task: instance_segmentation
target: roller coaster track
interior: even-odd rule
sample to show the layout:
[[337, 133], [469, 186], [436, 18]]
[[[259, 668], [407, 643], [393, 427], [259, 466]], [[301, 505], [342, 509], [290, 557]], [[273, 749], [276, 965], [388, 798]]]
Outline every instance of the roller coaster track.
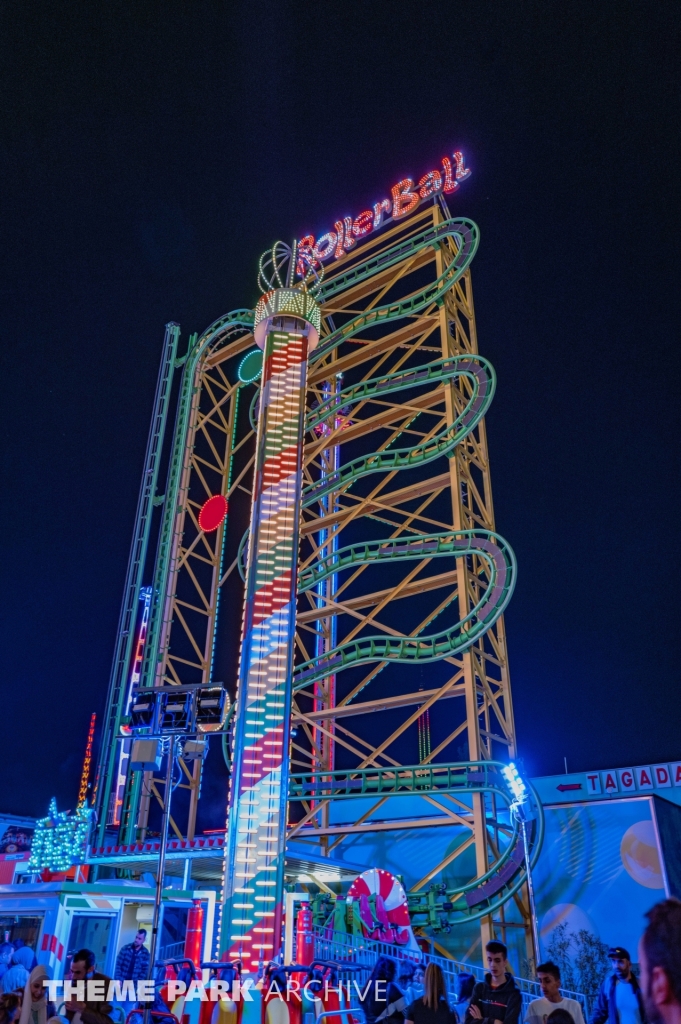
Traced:
[[[294, 774], [289, 777], [289, 801], [311, 801], [420, 796], [425, 797], [446, 794], [460, 799], [474, 793], [493, 794], [508, 807], [511, 799], [501, 774], [502, 762], [479, 761], [407, 766], [388, 768]], [[517, 820], [511, 820], [508, 826], [509, 839], [506, 847], [488, 872], [454, 889], [438, 891], [439, 901], [451, 905], [446, 914], [451, 925], [463, 920], [471, 921], [493, 913], [519, 890], [527, 877], [523, 862], [523, 849]], [[537, 816], [533, 824], [531, 865], [535, 863], [540, 851], [544, 830], [544, 819], [540, 801], [533, 792], [532, 799]], [[408, 901], [411, 915], [425, 915], [433, 905], [432, 896], [427, 890], [409, 892]]]
[[[299, 692], [317, 681], [349, 667], [372, 662], [418, 663], [437, 660], [464, 651], [485, 634], [501, 615], [512, 594], [516, 578], [516, 563], [511, 547], [497, 534], [481, 528], [356, 543], [333, 551], [323, 547], [321, 556], [299, 570], [298, 590], [302, 595], [335, 574], [374, 563], [445, 557], [466, 558], [477, 555], [477, 566], [484, 566], [486, 581], [473, 608], [456, 625], [435, 634], [410, 636], [362, 636], [296, 666], [292, 688]], [[423, 385], [467, 380], [469, 399], [447, 427], [411, 447], [384, 449], [352, 459], [303, 488], [303, 508], [308, 508], [327, 495], [347, 493], [358, 480], [372, 473], [402, 471], [451, 454], [485, 416], [494, 395], [496, 380], [492, 366], [479, 355], [461, 355], [366, 380], [335, 393], [312, 409], [306, 419], [306, 432], [333, 421], [339, 407], [348, 420], [355, 405]], [[477, 762], [319, 772], [290, 776], [289, 799], [308, 808], [332, 801], [362, 797], [428, 796], [444, 793], [459, 799], [485, 793], [508, 807], [511, 801], [497, 761]], [[433, 307], [466, 271], [476, 251], [479, 237], [476, 225], [466, 219], [449, 220], [408, 239], [343, 274], [322, 289], [323, 302], [409, 256], [448, 240], [454, 242], [455, 255], [435, 281], [407, 298], [363, 312], [329, 334], [310, 358], [314, 363], [335, 347], [373, 325], [413, 317]], [[410, 892], [409, 903], [411, 914], [433, 916], [434, 907], [446, 904], [445, 918], [452, 923], [489, 916], [518, 892], [527, 877], [517, 822], [508, 814], [505, 846], [500, 845], [491, 869], [452, 890]], [[543, 836], [543, 817], [539, 801], [533, 796], [536, 814], [531, 837], [531, 861], [537, 860]], [[294, 833], [303, 838], [305, 825]]]
[[354, 336], [360, 331], [376, 324], [418, 314], [432, 303], [438, 302], [466, 271], [476, 253], [479, 242], [479, 232], [476, 224], [464, 218], [451, 219], [397, 244], [381, 254], [354, 267], [322, 288], [319, 301], [326, 302], [333, 296], [414, 254], [430, 247], [435, 247], [448, 239], [453, 241], [458, 248], [453, 259], [439, 277], [422, 290], [400, 301], [387, 304], [358, 315], [326, 337], [312, 354], [310, 362], [316, 362], [341, 342]]
[[[294, 690], [351, 666], [378, 661], [421, 662], [437, 660], [468, 648], [499, 618], [511, 597], [515, 583], [516, 565], [512, 550], [504, 540], [484, 529], [443, 534], [411, 536], [409, 540], [360, 544], [344, 548], [303, 571], [298, 585], [301, 593], [340, 569], [357, 567], [370, 561], [417, 559], [425, 557], [478, 555], [488, 569], [488, 582], [478, 602], [464, 619], [445, 631], [425, 636], [395, 638], [382, 636], [365, 637], [336, 647], [323, 657], [312, 659], [296, 667]], [[471, 395], [463, 410], [445, 430], [415, 446], [376, 452], [354, 459], [303, 490], [303, 507], [308, 507], [330, 492], [349, 488], [358, 480], [371, 473], [409, 469], [450, 453], [484, 417], [495, 391], [495, 374], [490, 364], [479, 356], [457, 356], [369, 380], [347, 388], [320, 404], [306, 419], [306, 430], [311, 430], [333, 414], [334, 405], [349, 409], [355, 404], [424, 384], [467, 378], [471, 386]], [[418, 314], [443, 296], [470, 266], [480, 240], [476, 224], [465, 219], [449, 220], [389, 249], [380, 256], [359, 265], [332, 282], [323, 298], [337, 293], [412, 254], [450, 238], [456, 244], [456, 255], [434, 282], [403, 300], [387, 304], [357, 316], [325, 338], [312, 356], [313, 360], [369, 326]]]
[[[299, 571], [299, 593], [304, 593], [332, 575], [373, 563], [444, 557], [475, 560], [481, 592], [475, 606], [451, 628], [432, 634], [363, 636], [334, 648], [321, 657], [297, 665], [292, 686], [298, 692], [316, 681], [350, 667], [371, 662], [423, 663], [462, 653], [484, 635], [497, 620], [510, 600], [516, 577], [516, 562], [510, 546], [495, 532], [483, 529], [463, 529], [384, 540], [355, 543], [326, 554]], [[310, 508], [327, 495], [348, 493], [366, 475], [410, 470], [443, 456], [448, 458], [484, 418], [495, 392], [495, 374], [490, 364], [476, 353], [446, 358], [373, 378], [343, 389], [309, 412], [304, 426], [307, 433], [334, 417], [339, 404], [344, 410], [412, 388], [466, 381], [466, 401], [448, 426], [411, 447], [387, 448], [353, 459], [310, 483], [303, 491], [303, 508]], [[412, 319], [437, 307], [469, 267], [478, 246], [479, 234], [475, 223], [460, 217], [429, 227], [363, 261], [322, 285], [321, 303], [429, 249], [446, 249], [445, 267], [435, 280], [406, 297], [359, 313], [324, 335], [310, 359], [319, 377], [319, 361], [343, 343], [377, 326]], [[165, 600], [177, 545], [178, 509], [186, 499], [186, 449], [196, 415], [202, 368], [222, 350], [235, 354], [248, 348], [254, 320], [253, 310], [238, 309], [215, 321], [195, 340], [185, 356], [156, 563], [153, 600], [145, 656], [144, 685], [153, 685], [154, 667], [160, 660]], [[289, 800], [321, 802], [352, 796], [384, 796], [389, 788], [415, 796], [444, 791], [461, 796], [484, 792], [509, 802], [495, 761], [464, 764], [421, 766], [393, 769], [375, 768], [292, 777]], [[508, 821], [508, 841], [489, 871], [446, 895], [458, 920], [474, 919], [491, 913], [518, 891], [525, 878], [516, 827]], [[538, 855], [543, 829], [540, 810], [533, 837], [533, 858]], [[409, 898], [414, 910], [427, 893], [412, 893]], [[419, 415], [417, 410], [402, 428], [402, 433]]]
[[371, 473], [407, 469], [426, 463], [442, 455], [448, 455], [458, 443], [464, 439], [485, 414], [494, 394], [495, 376], [491, 365], [480, 357], [459, 356], [424, 365], [416, 368], [366, 381], [354, 387], [347, 388], [315, 410], [306, 420], [306, 429], [310, 430], [332, 414], [333, 406], [338, 405], [346, 408], [360, 401], [366, 401], [419, 385], [442, 382], [464, 377], [472, 381], [473, 393], [463, 412], [442, 432], [420, 445], [374, 453], [351, 461], [304, 490], [303, 507], [308, 507], [320, 498]]
[[357, 544], [341, 549], [306, 572], [307, 577], [299, 592], [309, 589], [322, 579], [344, 568], [356, 567], [371, 561], [419, 559], [430, 557], [478, 555], [488, 566], [489, 580], [480, 600], [465, 618], [449, 629], [426, 636], [391, 638], [380, 636], [367, 637], [337, 647], [325, 657], [313, 659], [300, 665], [295, 672], [294, 690], [299, 690], [316, 680], [354, 665], [380, 661], [422, 662], [437, 660], [465, 649], [486, 632], [503, 611], [511, 596], [515, 581], [515, 559], [509, 546], [497, 536], [482, 530], [413, 536], [395, 541]]

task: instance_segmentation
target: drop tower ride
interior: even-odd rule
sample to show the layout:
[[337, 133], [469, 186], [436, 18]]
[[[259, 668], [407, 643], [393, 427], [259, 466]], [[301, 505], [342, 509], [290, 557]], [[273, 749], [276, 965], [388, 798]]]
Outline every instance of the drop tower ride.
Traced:
[[[383, 199], [325, 234], [274, 247], [261, 263], [262, 297], [255, 310], [238, 310], [216, 321], [177, 358], [179, 327], [168, 325], [115, 656], [99, 771], [99, 861], [104, 862], [114, 828], [119, 849], [133, 848], [148, 832], [150, 808], [163, 797], [162, 757], [143, 769], [127, 769], [121, 730], [126, 728], [133, 665], [137, 694], [150, 690], [188, 698], [202, 688], [223, 688], [214, 678], [220, 600], [244, 593], [238, 679], [225, 683], [228, 695], [221, 721], [191, 729], [230, 748], [230, 790], [224, 846], [219, 954], [240, 955], [252, 971], [280, 952], [283, 890], [305, 862], [382, 867], [381, 858], [403, 858], [410, 911], [423, 928], [481, 923], [483, 937], [529, 924], [522, 849], [499, 768], [516, 754], [503, 611], [513, 591], [516, 568], [512, 551], [495, 529], [485, 418], [495, 390], [495, 371], [478, 352], [470, 268], [480, 238], [475, 223], [450, 214], [447, 202], [469, 174], [459, 152], [417, 181], [404, 179]], [[195, 842], [202, 783], [211, 762], [185, 745], [177, 760], [188, 796], [172, 823], [177, 841]], [[157, 493], [160, 458], [174, 371], [182, 370], [165, 492]], [[144, 583], [152, 584], [142, 654], [135, 644], [135, 617]], [[156, 540], [152, 526], [153, 508], [162, 509]]]

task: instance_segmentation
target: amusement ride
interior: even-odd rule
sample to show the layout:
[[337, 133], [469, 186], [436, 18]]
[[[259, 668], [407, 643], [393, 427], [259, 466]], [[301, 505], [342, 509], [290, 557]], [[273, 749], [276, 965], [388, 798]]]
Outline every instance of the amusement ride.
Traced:
[[[256, 309], [237, 309], [215, 321], [179, 355], [180, 327], [167, 325], [100, 746], [95, 803], [97, 820], [86, 856], [92, 879], [151, 868], [161, 851], [167, 866], [216, 888], [218, 905], [213, 954], [255, 973], [283, 957], [284, 927], [301, 895], [312, 900], [314, 926], [319, 936], [357, 936], [460, 956], [491, 936], [521, 936], [528, 958], [534, 955], [526, 873], [542, 842], [542, 810], [530, 791], [532, 813], [518, 816], [504, 769], [517, 755], [503, 614], [517, 579], [514, 553], [495, 526], [485, 417], [497, 387], [494, 369], [478, 348], [470, 268], [480, 240], [476, 224], [448, 209], [470, 173], [458, 151], [418, 181], [404, 179], [385, 198], [321, 236], [275, 244], [260, 260]], [[202, 831], [202, 801], [221, 800], [226, 828]], [[233, 665], [230, 677], [218, 676], [216, 666]], [[161, 812], [168, 837], [158, 835]]]

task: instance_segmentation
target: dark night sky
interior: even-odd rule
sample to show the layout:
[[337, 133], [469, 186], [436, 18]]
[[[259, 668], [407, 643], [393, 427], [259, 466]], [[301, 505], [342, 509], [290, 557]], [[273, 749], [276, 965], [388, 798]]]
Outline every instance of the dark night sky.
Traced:
[[103, 707], [165, 321], [178, 320], [185, 338], [232, 308], [254, 304], [256, 258], [274, 239], [327, 230], [337, 216], [358, 211], [406, 174], [420, 176], [453, 148], [462, 147], [474, 174], [450, 205], [479, 223], [483, 240], [472, 268], [481, 352], [497, 367], [498, 391], [488, 420], [497, 524], [519, 555], [519, 582], [507, 618], [517, 731], [527, 767], [536, 774], [583, 769], [681, 758], [678, 639], [679, 574], [679, 78], [681, 8], [677, 2], [540, 2], [360, 3], [99, 2], [4, 2], [0, 8], [2, 275], [2, 575], [0, 580], [3, 780], [0, 810], [41, 815], [53, 793], [62, 807], [74, 806], [89, 714]]

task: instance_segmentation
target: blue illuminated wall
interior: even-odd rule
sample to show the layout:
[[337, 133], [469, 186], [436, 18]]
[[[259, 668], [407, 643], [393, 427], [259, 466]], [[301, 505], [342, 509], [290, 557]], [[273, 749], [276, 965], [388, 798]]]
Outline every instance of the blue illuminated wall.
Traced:
[[[541, 940], [545, 949], [555, 925], [567, 922], [571, 931], [588, 930], [610, 945], [622, 945], [629, 949], [633, 957], [645, 923], [644, 914], [654, 904], [670, 893], [655, 805], [660, 801], [651, 795], [545, 807], [546, 829], [543, 847], [534, 875]], [[667, 859], [677, 856], [667, 848]], [[679, 809], [668, 803], [674, 813]]]

